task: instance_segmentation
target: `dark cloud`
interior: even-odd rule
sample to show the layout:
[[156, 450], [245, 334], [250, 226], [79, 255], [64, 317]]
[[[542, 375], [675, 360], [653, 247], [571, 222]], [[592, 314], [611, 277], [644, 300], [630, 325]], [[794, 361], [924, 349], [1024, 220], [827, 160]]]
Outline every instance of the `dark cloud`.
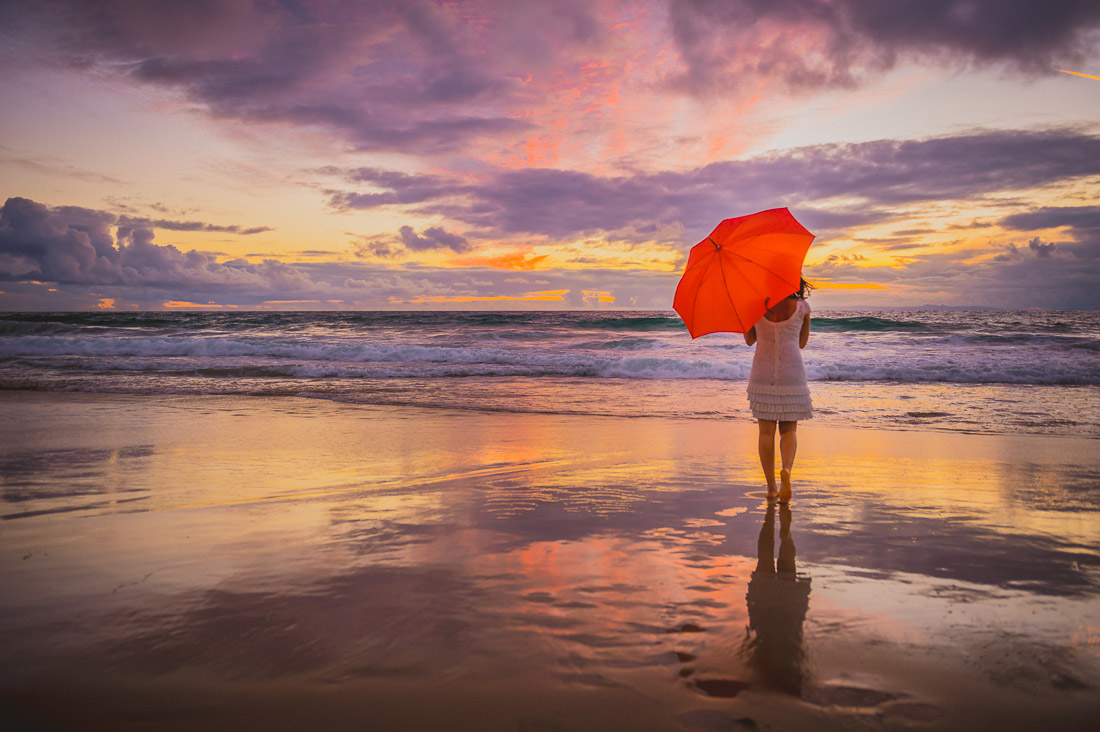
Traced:
[[0, 278], [9, 280], [32, 279], [68, 284], [132, 285], [223, 289], [244, 285], [258, 279], [277, 286], [293, 287], [300, 276], [290, 267], [270, 260], [260, 265], [219, 264], [213, 254], [195, 251], [183, 252], [173, 246], [154, 244], [154, 230], [123, 216], [112, 234], [115, 217], [109, 213], [76, 207], [51, 208], [25, 198], [9, 198], [0, 210]]
[[[525, 80], [575, 68], [579, 60], [611, 57], [622, 38], [610, 23], [624, 17], [623, 8], [605, 0], [473, 0], [455, 4], [421, 0], [313, 0], [196, 0], [184, 3], [156, 3], [145, 0], [41, 0], [31, 3], [0, 3], [0, 39], [18, 63], [48, 63], [96, 74], [120, 74], [141, 83], [173, 89], [216, 118], [324, 129], [359, 150], [389, 150], [422, 155], [455, 151], [486, 137], [510, 142], [533, 126], [529, 112], [553, 92]], [[672, 86], [694, 92], [720, 93], [739, 84], [778, 78], [797, 88], [852, 85], [866, 75], [888, 70], [905, 57], [941, 65], [997, 64], [1028, 73], [1053, 73], [1049, 66], [1073, 64], [1093, 48], [1100, 28], [1100, 4], [1087, 0], [1009, 3], [995, 0], [660, 0], [641, 32], [660, 34], [666, 19], [683, 67]]]
[[868, 75], [885, 72], [904, 60], [918, 60], [944, 66], [992, 65], [1029, 75], [1051, 73], [1051, 66], [1076, 63], [1093, 51], [1100, 26], [1100, 4], [1086, 0], [1051, 0], [1047, 2], [1006, 2], [999, 0], [725, 0], [669, 0], [669, 20], [684, 70], [672, 80], [676, 85], [698, 93], [733, 87], [762, 78], [779, 79], [794, 89], [853, 86]]
[[436, 250], [449, 250], [460, 254], [471, 250], [472, 246], [466, 238], [440, 227], [428, 227], [419, 234], [410, 226], [406, 225], [400, 228], [396, 236], [387, 235], [353, 236], [353, 251], [356, 257], [367, 259], [396, 259], [412, 253]]
[[187, 230], [232, 232], [243, 234], [251, 231], [235, 226], [218, 226], [196, 222], [153, 221], [125, 216], [119, 217], [107, 212], [71, 206], [52, 208], [25, 198], [14, 197], [8, 199], [0, 210], [0, 279], [19, 279], [28, 278], [67, 283], [100, 283], [129, 284], [163, 280], [167, 281], [204, 280], [206, 272], [220, 271], [226, 283], [240, 279], [240, 272], [219, 270], [214, 254], [194, 251], [183, 253], [174, 247], [162, 247], [152, 244], [154, 227]]
[[1029, 241], [1028, 246], [1038, 257], [1049, 257], [1053, 254], [1055, 247], [1055, 243], [1043, 243], [1039, 237], [1036, 237]]
[[1001, 224], [1013, 228], [1023, 230], [1033, 230], [1063, 227], [1069, 227], [1086, 230], [1100, 230], [1100, 206], [1082, 206], [1078, 207], [1045, 207], [1032, 211], [1012, 215], [1002, 219]]
[[72, 68], [123, 73], [140, 82], [177, 89], [215, 117], [325, 127], [360, 149], [388, 149], [425, 153], [455, 150], [475, 138], [514, 134], [531, 126], [513, 113], [527, 93], [520, 80], [574, 47], [597, 47], [603, 35], [599, 3], [559, 0], [551, 4], [534, 2], [447, 4], [418, 0], [364, 0], [357, 2], [271, 2], [239, 0], [198, 0], [186, 3], [150, 3], [139, 0], [43, 0], [38, 3], [0, 5], [0, 32], [51, 62]]
[[[585, 292], [608, 292], [616, 298], [613, 306], [667, 309], [679, 273], [621, 269], [543, 270], [531, 275], [489, 267], [438, 267], [365, 261], [283, 263], [269, 259], [255, 264], [241, 259], [219, 262], [210, 254], [156, 244], [152, 229], [118, 227], [112, 236], [113, 215], [79, 207], [50, 208], [27, 199], [11, 198], [0, 209], [0, 308], [50, 310], [91, 308], [104, 298], [115, 299], [120, 306], [154, 308], [169, 300], [255, 307], [270, 301], [306, 301], [309, 307], [517, 307], [517, 301], [462, 299], [484, 297], [522, 297], [537, 293], [569, 291], [559, 299], [538, 306], [573, 307], [586, 305]], [[880, 304], [920, 304], [924, 302], [1002, 307], [1100, 308], [1100, 259], [1041, 255], [1054, 243], [1037, 240], [1038, 249], [1009, 245], [998, 250], [931, 246], [899, 258], [890, 266], [870, 266], [857, 254], [835, 255], [805, 269], [808, 278], [826, 281], [888, 285], [888, 291], [873, 290]], [[387, 245], [397, 257], [407, 251], [399, 239], [390, 235], [360, 241], [372, 259]], [[428, 231], [411, 235], [427, 239]], [[1056, 254], [1066, 245], [1057, 243]]]
[[118, 217], [118, 225], [127, 229], [140, 228], [155, 228], [176, 231], [233, 233], [243, 235], [251, 235], [275, 230], [271, 227], [243, 227], [236, 225], [219, 225], [197, 221], [180, 221], [161, 219], [150, 219], [142, 217], [127, 216]]
[[[112, 214], [74, 207], [51, 208], [24, 198], [10, 198], [0, 210], [0, 280], [4, 280], [0, 308], [50, 310], [92, 308], [103, 298], [114, 299], [121, 305], [155, 309], [168, 300], [254, 307], [269, 301], [305, 301], [313, 307], [456, 307], [515, 306], [514, 300], [462, 301], [457, 298], [522, 297], [548, 291], [572, 293], [564, 299], [545, 301], [542, 306], [585, 305], [584, 292], [615, 291], [619, 307], [665, 308], [676, 274], [638, 270], [564, 270], [540, 272], [536, 280], [507, 269], [480, 267], [449, 268], [364, 262], [303, 262], [288, 264], [268, 259], [257, 264], [240, 259], [218, 263], [208, 252], [183, 252], [171, 245], [158, 245], [150, 228], [118, 227], [112, 236]], [[453, 233], [430, 228], [412, 237], [457, 243]], [[386, 246], [386, 240], [363, 240], [363, 246]], [[402, 242], [390, 236], [388, 244], [405, 251]]]
[[336, 176], [351, 184], [366, 183], [379, 191], [365, 193], [327, 190], [329, 205], [339, 210], [366, 209], [395, 204], [413, 204], [460, 193], [462, 189], [441, 176], [412, 174], [368, 168], [361, 168], [346, 170], [330, 166], [315, 171], [323, 175]]
[[424, 229], [421, 235], [417, 235], [411, 226], [401, 226], [399, 233], [400, 238], [406, 248], [412, 251], [422, 251], [444, 249], [449, 249], [456, 252], [464, 252], [469, 250], [470, 246], [466, 238], [447, 231], [440, 227], [431, 227]]
[[29, 278], [67, 282], [93, 281], [101, 275], [115, 269], [113, 260], [118, 254], [110, 228], [113, 217], [104, 213], [70, 206], [52, 212], [44, 206], [24, 198], [9, 198], [0, 211], [0, 277], [7, 279]]
[[1008, 244], [994, 257], [985, 257], [991, 250], [976, 248], [963, 249], [930, 247], [923, 251], [902, 256], [894, 264], [871, 266], [831, 257], [817, 265], [807, 265], [803, 274], [812, 281], [820, 280], [857, 284], [887, 285], [887, 289], [875, 300], [881, 305], [928, 304], [965, 305], [1017, 309], [1040, 307], [1055, 309], [1100, 309], [1100, 292], [1095, 285], [1100, 279], [1100, 261], [1081, 261], [1061, 256], [1035, 256], [1029, 248]]
[[1045, 207], [1032, 211], [1017, 213], [1004, 218], [999, 222], [1002, 226], [1021, 231], [1036, 231], [1067, 227], [1075, 240], [1062, 246], [1066, 251], [1080, 258], [1100, 259], [1100, 206], [1080, 206], [1078, 207]]
[[1020, 258], [1020, 251], [1015, 243], [1009, 243], [1004, 246], [1004, 250], [992, 259], [997, 262], [1008, 262], [1016, 260]]
[[405, 253], [404, 246], [388, 237], [370, 237], [356, 244], [355, 251], [355, 256], [365, 259], [396, 259]]
[[[370, 209], [404, 202], [421, 214], [441, 215], [501, 235], [534, 234], [563, 239], [595, 232], [652, 232], [655, 226], [686, 226], [686, 244], [693, 244], [722, 218], [776, 206], [790, 206], [808, 227], [823, 238], [855, 226], [888, 221], [899, 216], [899, 207], [936, 200], [975, 200], [994, 193], [1019, 190], [1100, 173], [1100, 137], [1073, 130], [991, 130], [922, 140], [890, 141], [814, 146], [744, 160], [719, 162], [684, 172], [662, 172], [610, 177], [558, 169], [501, 170], [480, 182], [370, 171], [362, 180], [385, 191], [362, 194], [330, 192], [330, 204], [343, 209]], [[844, 209], [826, 209], [831, 199], [858, 200]]]

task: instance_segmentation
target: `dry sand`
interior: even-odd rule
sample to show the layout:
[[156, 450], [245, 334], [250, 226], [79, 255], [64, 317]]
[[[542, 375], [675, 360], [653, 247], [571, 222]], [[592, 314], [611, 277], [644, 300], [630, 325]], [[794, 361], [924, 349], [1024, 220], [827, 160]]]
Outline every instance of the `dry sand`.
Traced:
[[0, 439], [0, 728], [9, 729], [735, 730], [740, 729], [1091, 729], [1100, 712], [1100, 455], [1095, 440], [844, 429], [802, 424], [792, 511], [767, 511], [755, 455], [755, 426], [748, 421], [598, 418], [365, 407], [302, 399], [180, 398], [7, 392], [0, 395], [5, 418]]

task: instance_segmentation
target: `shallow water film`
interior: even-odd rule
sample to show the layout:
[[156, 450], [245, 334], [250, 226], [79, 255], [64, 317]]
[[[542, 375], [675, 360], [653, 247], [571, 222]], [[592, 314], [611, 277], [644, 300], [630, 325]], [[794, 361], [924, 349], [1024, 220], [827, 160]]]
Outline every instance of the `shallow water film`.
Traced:
[[15, 729], [411, 729], [590, 730], [1090, 728], [1100, 709], [1100, 469], [1093, 440], [1019, 435], [988, 436], [801, 426], [794, 501], [789, 509], [765, 501], [751, 424], [719, 420], [486, 413], [338, 404], [314, 400], [7, 392], [0, 455], [0, 585], [0, 721]]

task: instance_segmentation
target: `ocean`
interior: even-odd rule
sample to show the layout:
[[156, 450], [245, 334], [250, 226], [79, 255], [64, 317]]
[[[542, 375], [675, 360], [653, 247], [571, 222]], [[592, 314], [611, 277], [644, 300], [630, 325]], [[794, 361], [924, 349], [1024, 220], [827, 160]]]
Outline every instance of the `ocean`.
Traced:
[[[436, 311], [432, 312], [286, 312], [0, 313], [0, 389], [172, 395], [218, 394], [316, 398], [366, 404], [488, 411], [751, 420], [744, 391], [753, 353], [739, 334], [712, 334], [693, 341], [674, 312], [605, 311], [547, 312]], [[814, 311], [811, 340], [803, 352], [818, 421], [849, 426], [1100, 437], [1100, 311]]]

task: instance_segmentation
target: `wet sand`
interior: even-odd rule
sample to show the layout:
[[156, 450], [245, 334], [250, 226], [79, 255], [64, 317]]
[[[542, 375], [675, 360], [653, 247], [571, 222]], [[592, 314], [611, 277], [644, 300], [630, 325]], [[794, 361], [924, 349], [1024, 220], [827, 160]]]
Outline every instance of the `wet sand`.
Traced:
[[0, 440], [0, 727], [7, 729], [177, 730], [304, 729], [455, 730], [1092, 729], [1100, 701], [1100, 442], [1087, 439], [845, 429], [802, 425], [792, 510], [767, 510], [755, 455], [755, 425], [747, 421], [602, 418], [367, 407], [303, 399], [161, 397], [5, 392]]

